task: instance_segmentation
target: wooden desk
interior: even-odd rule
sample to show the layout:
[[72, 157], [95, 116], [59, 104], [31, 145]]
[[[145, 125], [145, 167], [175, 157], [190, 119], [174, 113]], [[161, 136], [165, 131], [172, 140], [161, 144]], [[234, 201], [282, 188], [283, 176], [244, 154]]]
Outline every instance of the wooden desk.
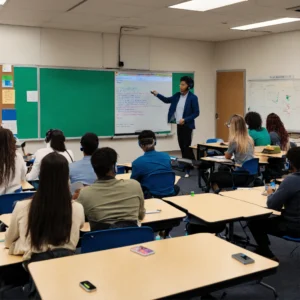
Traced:
[[[260, 147], [255, 147], [255, 155], [258, 156], [264, 156], [270, 158], [281, 158], [286, 155], [287, 152], [285, 151], [281, 151], [281, 153], [275, 154], [270, 154], [262, 153], [262, 150], [260, 149], [256, 149], [258, 148], [262, 148]], [[265, 148], [264, 146], [263, 148]]]
[[[233, 161], [229, 159], [224, 158], [224, 159], [217, 158], [217, 159], [213, 156], [210, 156], [206, 157], [202, 157], [201, 160], [216, 163], [231, 165], [234, 165]], [[259, 164], [262, 165], [268, 164], [268, 157], [260, 156], [255, 156], [255, 158], [259, 158]], [[241, 166], [239, 165], [235, 164], [237, 165], [235, 166]]]
[[197, 150], [197, 146], [206, 147], [208, 149], [220, 149], [224, 150], [228, 149], [228, 143], [224, 143], [227, 145], [221, 145], [221, 143], [200, 143], [197, 145], [191, 146], [189, 147], [196, 150]]
[[[265, 189], [265, 187], [256, 187], [258, 188], [248, 189], [243, 189], [239, 190], [226, 192], [222, 192], [219, 194], [228, 197], [251, 204], [253, 204], [262, 207], [267, 208], [267, 196], [262, 194]], [[271, 210], [274, 215], [281, 215], [281, 213], [277, 211], [273, 210]]]
[[253, 205], [242, 201], [237, 201], [234, 199], [214, 194], [198, 194], [194, 196], [179, 196], [171, 198], [164, 198], [164, 200], [174, 204], [178, 207], [180, 207], [196, 218], [208, 223], [213, 223], [230, 222], [257, 217], [266, 217], [271, 214], [272, 214], [272, 210]]
[[[163, 201], [162, 200], [153, 198], [151, 199], [145, 200], [145, 205], [146, 213], [145, 218], [141, 221], [141, 225], [146, 226], [150, 226], [155, 232], [162, 230], [171, 228], [179, 225], [181, 221], [186, 215], [186, 214]], [[87, 221], [84, 226], [81, 230], [83, 232], [90, 232], [90, 225]], [[151, 214], [147, 214], [147, 211], [153, 211], [156, 210], [161, 210], [160, 213]], [[1, 215], [0, 218], [1, 221]]]
[[[129, 173], [126, 173], [122, 174], [118, 174], [116, 175], [116, 179], [117, 179], [121, 180], [119, 179], [128, 180], [131, 178], [131, 174]], [[175, 184], [179, 183], [178, 182], [181, 178], [181, 176], [175, 176]]]
[[7, 226], [11, 225], [10, 224], [12, 214], [4, 214], [0, 215], [0, 221], [6, 225]]
[[35, 188], [31, 185], [31, 184], [26, 181], [22, 181], [21, 183], [22, 189], [23, 191], [27, 190], [31, 190]]
[[[29, 264], [29, 269], [42, 299], [47, 300], [57, 300], [70, 299], [75, 300], [96, 299], [125, 300], [134, 299], [145, 300], [176, 296], [181, 296], [181, 299], [189, 299], [187, 293], [199, 296], [214, 290], [232, 286], [242, 282], [246, 282], [276, 273], [278, 263], [229, 243], [210, 234], [205, 233], [171, 239], [150, 242], [143, 245], [155, 251], [154, 255], [143, 257], [131, 252], [132, 246], [51, 260], [33, 263]], [[254, 264], [244, 265], [233, 259], [231, 255], [242, 252], [256, 260]], [[79, 287], [79, 281], [88, 280], [97, 287], [97, 291], [89, 294]], [[188, 281], [186, 275], [190, 274]]]
[[6, 232], [0, 232], [0, 267], [13, 264], [20, 263], [23, 261], [23, 257], [21, 256], [9, 255], [8, 253], [8, 249], [5, 249], [4, 245], [5, 233]]
[[201, 158], [201, 160], [210, 162], [223, 164], [234, 165], [234, 162], [230, 159], [226, 159], [225, 157], [223, 158], [216, 158], [213, 156], [209, 156]]

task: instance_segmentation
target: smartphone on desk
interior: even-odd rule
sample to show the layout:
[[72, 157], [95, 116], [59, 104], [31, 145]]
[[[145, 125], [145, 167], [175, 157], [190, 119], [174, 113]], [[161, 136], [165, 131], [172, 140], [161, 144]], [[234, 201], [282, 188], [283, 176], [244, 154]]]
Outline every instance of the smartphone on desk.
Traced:
[[233, 254], [232, 257], [233, 258], [237, 260], [245, 265], [251, 264], [255, 262], [253, 259], [242, 253], [237, 253], [239, 254]]
[[97, 286], [94, 286], [91, 282], [87, 281], [81, 281], [83, 282], [79, 282], [81, 283], [79, 284], [81, 288], [82, 288], [87, 292], [93, 292], [97, 290], [96, 287]]
[[136, 246], [138, 247], [134, 247], [130, 249], [133, 252], [143, 256], [147, 256], [151, 255], [155, 253], [155, 251], [145, 247], [141, 246]]

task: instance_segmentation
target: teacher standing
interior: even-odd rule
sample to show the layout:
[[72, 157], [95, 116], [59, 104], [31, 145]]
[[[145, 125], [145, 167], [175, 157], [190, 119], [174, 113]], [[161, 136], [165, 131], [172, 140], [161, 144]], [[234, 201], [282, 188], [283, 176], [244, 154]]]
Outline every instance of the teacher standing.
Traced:
[[[190, 159], [194, 160], [195, 159], [193, 151], [190, 147], [192, 142], [192, 134], [195, 127], [195, 120], [199, 115], [200, 113], [198, 101], [198, 97], [190, 91], [194, 86], [194, 81], [191, 77], [185, 76], [180, 79], [180, 92], [176, 93], [171, 97], [167, 98], [155, 91], [151, 92], [162, 101], [167, 104], [171, 104], [169, 109], [168, 116], [168, 123], [177, 123], [177, 134], [179, 146], [182, 154], [182, 158]], [[186, 169], [186, 173], [185, 177], [189, 177], [190, 169]]]

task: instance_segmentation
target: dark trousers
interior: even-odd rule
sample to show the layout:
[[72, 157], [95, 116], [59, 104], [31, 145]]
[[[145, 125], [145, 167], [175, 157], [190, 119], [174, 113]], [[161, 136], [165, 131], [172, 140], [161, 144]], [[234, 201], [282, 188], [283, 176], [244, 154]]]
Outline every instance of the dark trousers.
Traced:
[[225, 230], [225, 224], [207, 224], [209, 223], [203, 224], [205, 223], [201, 224], [188, 223], [186, 227], [187, 233], [190, 235], [200, 233], [211, 233], [216, 234], [221, 232]]
[[271, 258], [275, 255], [272, 252], [269, 247], [270, 243], [268, 236], [268, 234], [279, 237], [282, 237], [286, 235], [291, 237], [300, 238], [300, 232], [289, 229], [286, 221], [281, 217], [273, 217], [275, 218], [264, 219], [248, 222], [248, 226], [258, 246], [258, 253], [266, 257]]
[[182, 158], [191, 159], [191, 160], [195, 160], [195, 157], [193, 151], [190, 147], [192, 142], [192, 135], [193, 129], [192, 129], [185, 125], [177, 125], [177, 134], [179, 146], [181, 150], [182, 156]]
[[146, 199], [157, 198], [161, 199], [163, 198], [176, 196], [178, 195], [180, 191], [180, 187], [178, 185], [174, 185], [174, 193], [170, 195], [157, 195], [151, 194], [151, 192], [149, 190], [145, 189], [143, 189], [144, 197], [145, 201]]

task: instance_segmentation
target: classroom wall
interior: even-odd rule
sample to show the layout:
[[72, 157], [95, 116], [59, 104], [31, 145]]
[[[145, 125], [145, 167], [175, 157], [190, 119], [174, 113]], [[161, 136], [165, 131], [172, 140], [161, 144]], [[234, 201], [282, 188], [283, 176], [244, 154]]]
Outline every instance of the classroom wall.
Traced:
[[[0, 63], [6, 63], [26, 65], [38, 65], [66, 67], [95, 68], [117, 68], [118, 35], [75, 31], [44, 29], [25, 27], [0, 25], [0, 34], [2, 42], [0, 49]], [[195, 71], [195, 92], [199, 98], [201, 115], [196, 122], [197, 130], [194, 131], [194, 143], [214, 136], [215, 130], [214, 118], [215, 102], [215, 76], [213, 67], [214, 43], [174, 39], [145, 37], [139, 36], [123, 36], [122, 41], [122, 54], [121, 58], [124, 62], [126, 68], [137, 69], [173, 71]], [[141, 151], [138, 147], [135, 139], [125, 140], [101, 140], [101, 146], [109, 146], [115, 148], [119, 154], [119, 161], [130, 161], [140, 155]], [[179, 150], [176, 136], [159, 139], [157, 148], [162, 151]], [[76, 159], [80, 158], [82, 154], [79, 149], [79, 141], [67, 141], [67, 145], [75, 154]], [[42, 146], [43, 142], [28, 142], [27, 152], [33, 152]], [[78, 120], [74, 119], [74, 123], [81, 120], [78, 111]]]
[[293, 75], [297, 78], [300, 78], [300, 31], [299, 31], [268, 35], [259, 37], [216, 43], [214, 65], [215, 63], [215, 70], [223, 70], [246, 69], [246, 80], [257, 78], [266, 77], [273, 75]]

